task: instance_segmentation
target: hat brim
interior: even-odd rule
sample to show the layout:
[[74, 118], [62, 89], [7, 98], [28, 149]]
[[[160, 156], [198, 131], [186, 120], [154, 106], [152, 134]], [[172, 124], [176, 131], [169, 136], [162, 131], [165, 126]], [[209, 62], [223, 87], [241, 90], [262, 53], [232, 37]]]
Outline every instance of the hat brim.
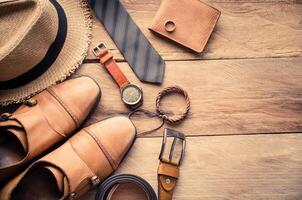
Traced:
[[57, 58], [50, 68], [44, 73], [36, 79], [25, 85], [14, 89], [4, 90], [0, 90], [0, 105], [4, 106], [15, 103], [20, 103], [26, 98], [34, 95], [49, 87], [50, 86], [63, 81], [73, 73], [80, 65], [86, 57], [91, 38], [92, 20], [91, 14], [88, 6], [85, 0], [74, 0], [70, 1], [62, 0], [56, 0], [61, 6], [63, 8], [67, 18], [67, 36], [63, 47]]

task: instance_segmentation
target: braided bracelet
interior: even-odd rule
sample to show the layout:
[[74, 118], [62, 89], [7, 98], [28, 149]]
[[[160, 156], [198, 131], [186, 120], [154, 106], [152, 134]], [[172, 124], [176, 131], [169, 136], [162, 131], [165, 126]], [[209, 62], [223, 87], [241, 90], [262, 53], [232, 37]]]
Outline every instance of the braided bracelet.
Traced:
[[[156, 99], [156, 110], [158, 114], [158, 116], [171, 124], [179, 123], [180, 122], [186, 118], [189, 112], [190, 108], [190, 101], [187, 93], [185, 90], [178, 86], [174, 86], [166, 88], [164, 90], [159, 93]], [[186, 103], [186, 107], [184, 112], [179, 116], [168, 116], [161, 108], [161, 102], [164, 97], [173, 93], [177, 93], [182, 95], [185, 99]]]
[[[130, 118], [136, 113], [141, 112], [145, 114], [150, 117], [157, 117], [163, 120], [160, 126], [154, 129], [138, 134], [141, 135], [145, 135], [155, 131], [159, 129], [163, 126], [166, 121], [170, 124], [175, 124], [179, 123], [185, 119], [188, 115], [190, 110], [190, 100], [188, 94], [185, 90], [178, 86], [172, 86], [166, 88], [159, 93], [156, 99], [156, 112], [152, 112], [144, 109], [138, 109], [133, 111], [129, 113], [128, 117]], [[175, 93], [179, 94], [183, 96], [186, 102], [186, 106], [184, 112], [178, 116], [170, 116], [162, 110], [161, 102], [163, 98], [167, 96], [168, 95], [173, 94]]]

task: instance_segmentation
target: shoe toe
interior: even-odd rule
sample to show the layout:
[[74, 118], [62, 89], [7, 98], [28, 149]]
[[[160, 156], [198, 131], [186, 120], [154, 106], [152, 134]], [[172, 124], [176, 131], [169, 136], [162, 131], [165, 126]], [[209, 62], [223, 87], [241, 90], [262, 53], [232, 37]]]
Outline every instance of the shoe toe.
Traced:
[[89, 77], [85, 76], [77, 78], [76, 78], [69, 80], [57, 85], [52, 88], [57, 94], [60, 98], [72, 111], [76, 116], [79, 120], [81, 123], [85, 119], [90, 111], [99, 99], [101, 92], [100, 88], [96, 82], [96, 81]]
[[95, 134], [101, 142], [104, 147], [109, 154], [116, 165], [119, 165], [122, 160], [126, 154], [129, 150], [133, 143], [136, 135], [136, 129], [135, 127], [129, 118], [122, 116], [113, 117], [96, 124], [92, 125], [91, 129]]

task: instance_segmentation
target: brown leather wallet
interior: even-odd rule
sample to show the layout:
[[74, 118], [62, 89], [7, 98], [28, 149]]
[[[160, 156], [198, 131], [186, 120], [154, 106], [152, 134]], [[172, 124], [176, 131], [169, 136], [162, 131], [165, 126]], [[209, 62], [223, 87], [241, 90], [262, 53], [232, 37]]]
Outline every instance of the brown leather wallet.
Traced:
[[149, 29], [180, 44], [196, 52], [201, 53], [203, 50], [218, 20], [220, 16], [221, 12], [217, 9], [205, 3], [198, 0], [163, 0], [150, 28]]

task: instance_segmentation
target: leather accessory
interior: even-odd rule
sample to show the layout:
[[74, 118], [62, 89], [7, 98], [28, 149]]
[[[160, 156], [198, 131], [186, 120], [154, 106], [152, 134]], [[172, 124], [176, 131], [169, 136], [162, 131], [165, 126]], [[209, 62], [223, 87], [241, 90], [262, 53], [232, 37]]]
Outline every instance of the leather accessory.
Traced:
[[13, 175], [28, 164], [32, 160], [51, 147], [55, 144], [66, 139], [80, 126], [94, 106], [99, 102], [100, 93], [100, 89], [97, 83], [92, 79], [88, 77], [81, 77], [69, 80], [45, 90], [41, 93], [27, 100], [13, 113], [3, 113], [0, 117], [0, 181], [8, 178]]
[[[144, 135], [146, 135], [155, 131], [161, 128], [166, 122], [170, 125], [173, 125], [181, 123], [189, 114], [190, 108], [190, 100], [188, 94], [185, 90], [178, 86], [172, 86], [166, 88], [160, 92], [158, 94], [156, 100], [156, 111], [154, 112], [143, 109], [137, 109], [129, 113], [128, 116], [130, 118], [135, 115], [135, 114], [140, 112], [143, 113], [149, 117], [156, 117], [162, 120], [162, 123], [157, 127], [151, 130], [142, 132], [138, 134], [138, 137]], [[162, 108], [161, 103], [162, 99], [171, 94], [177, 94], [181, 95], [185, 99], [186, 105], [185, 109], [184, 109], [183, 113], [176, 115], [172, 115], [165, 112]]]
[[0, 4], [0, 68], [0, 105], [7, 105], [13, 103], [19, 103], [31, 96], [56, 83], [63, 81], [75, 71], [83, 60], [87, 52], [90, 39], [92, 22], [87, 4], [84, 0], [75, 0], [71, 1], [61, 0], [2, 0]]
[[141, 106], [143, 102], [143, 93], [142, 89], [135, 85], [130, 83], [113, 58], [113, 55], [111, 54], [103, 43], [102, 43], [95, 48], [94, 47], [93, 52], [99, 59], [100, 64], [102, 64], [107, 70], [111, 76], [119, 86], [121, 93], [121, 98], [125, 105], [131, 109], [133, 109], [137, 108]]
[[34, 163], [21, 174], [16, 177], [6, 184], [0, 192], [0, 200], [29, 200], [38, 200], [42, 199], [46, 200], [61, 199], [78, 199], [88, 191], [96, 186], [108, 177], [112, 172], [116, 170], [135, 140], [136, 130], [131, 121], [127, 117], [117, 116], [97, 123], [83, 129], [76, 134], [61, 146], [55, 150]]
[[151, 200], [157, 200], [157, 198], [155, 192], [152, 187], [147, 181], [142, 178], [135, 175], [127, 174], [119, 174], [111, 176], [107, 179], [101, 184], [97, 190], [97, 192], [95, 200], [111, 200], [113, 195], [121, 183], [133, 183], [140, 187], [145, 193], [146, 195], [146, 199]]
[[[160, 160], [157, 173], [158, 173], [158, 190], [159, 200], [172, 200], [173, 194], [174, 188], [175, 190], [176, 183], [179, 177], [179, 168], [183, 159], [184, 155], [185, 147], [186, 142], [184, 134], [171, 129], [165, 129], [163, 139], [161, 151], [159, 156], [159, 160]], [[173, 139], [170, 150], [167, 151], [168, 137]], [[176, 146], [180, 144], [181, 142], [181, 146], [180, 150], [177, 150]]]
[[221, 13], [219, 10], [208, 4], [199, 0], [162, 0], [160, 7], [155, 16], [151, 25], [150, 30], [172, 40], [177, 43], [182, 45], [196, 52], [200, 53], [204, 50], [205, 46], [208, 41], [211, 34], [219, 18]]
[[158, 84], [162, 83], [164, 75], [165, 65], [164, 61], [134, 22], [123, 6], [119, 0], [89, 0], [89, 3], [93, 10], [94, 10], [97, 17], [103, 24], [105, 28], [132, 69], [136, 75], [141, 81]]

